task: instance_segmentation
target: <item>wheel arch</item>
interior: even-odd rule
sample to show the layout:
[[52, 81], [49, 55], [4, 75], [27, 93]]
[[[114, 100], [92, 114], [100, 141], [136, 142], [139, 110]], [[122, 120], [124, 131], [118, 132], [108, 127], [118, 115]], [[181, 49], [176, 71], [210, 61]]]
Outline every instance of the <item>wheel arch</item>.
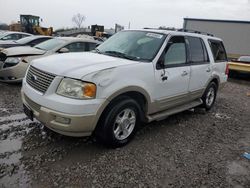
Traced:
[[97, 127], [98, 123], [105, 112], [106, 109], [120, 98], [120, 97], [125, 96], [129, 97], [135, 100], [141, 107], [142, 105], [142, 109], [143, 115], [142, 113], [143, 119], [141, 120], [145, 120], [147, 112], [148, 112], [149, 106], [151, 102], [151, 100], [150, 96], [147, 91], [146, 91], [142, 88], [135, 86], [131, 86], [124, 88], [117, 91], [110, 95], [105, 102], [99, 109], [96, 115], [96, 119], [94, 125], [95, 123], [95, 128]]

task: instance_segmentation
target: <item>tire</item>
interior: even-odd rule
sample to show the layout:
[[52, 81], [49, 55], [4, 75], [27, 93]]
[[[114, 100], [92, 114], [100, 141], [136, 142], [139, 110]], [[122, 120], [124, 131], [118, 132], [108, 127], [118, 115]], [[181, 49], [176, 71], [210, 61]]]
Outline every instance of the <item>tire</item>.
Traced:
[[98, 141], [106, 145], [106, 146], [114, 148], [121, 147], [129, 143], [134, 136], [138, 128], [141, 121], [141, 117], [140, 116], [141, 112], [141, 108], [140, 107], [136, 101], [128, 97], [125, 96], [118, 99], [114, 102], [106, 109], [99, 122], [96, 131], [96, 137]]
[[215, 102], [217, 94], [217, 89], [218, 89], [217, 85], [213, 82], [211, 82], [206, 89], [204, 95], [203, 93], [202, 99], [203, 103], [202, 106], [208, 111], [212, 108]]

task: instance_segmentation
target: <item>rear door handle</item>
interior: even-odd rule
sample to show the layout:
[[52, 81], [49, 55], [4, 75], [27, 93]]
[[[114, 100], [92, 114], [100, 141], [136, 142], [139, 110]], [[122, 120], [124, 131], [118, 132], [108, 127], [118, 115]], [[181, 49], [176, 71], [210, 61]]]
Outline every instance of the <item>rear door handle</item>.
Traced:
[[185, 76], [189, 74], [188, 73], [187, 71], [183, 71], [181, 75], [181, 76]]
[[209, 66], [206, 70], [206, 72], [210, 72], [211, 70]]

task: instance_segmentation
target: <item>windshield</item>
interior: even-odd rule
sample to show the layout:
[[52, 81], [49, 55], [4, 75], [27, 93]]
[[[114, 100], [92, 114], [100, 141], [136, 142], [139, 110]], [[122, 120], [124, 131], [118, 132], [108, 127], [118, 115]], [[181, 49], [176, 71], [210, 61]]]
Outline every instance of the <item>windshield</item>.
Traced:
[[48, 40], [39, 44], [34, 46], [36, 48], [44, 50], [49, 51], [61, 46], [62, 44], [66, 43], [66, 41], [61, 39], [56, 38], [54, 39]]
[[153, 59], [156, 55], [159, 49], [162, 45], [166, 37], [166, 35], [162, 34], [144, 31], [123, 31], [116, 34], [110, 38], [102, 44], [96, 48], [96, 51], [103, 54], [125, 58], [133, 60], [150, 61], [154, 60]]
[[4, 32], [2, 33], [0, 33], [0, 39], [2, 39], [5, 35], [6, 37], [6, 33]]

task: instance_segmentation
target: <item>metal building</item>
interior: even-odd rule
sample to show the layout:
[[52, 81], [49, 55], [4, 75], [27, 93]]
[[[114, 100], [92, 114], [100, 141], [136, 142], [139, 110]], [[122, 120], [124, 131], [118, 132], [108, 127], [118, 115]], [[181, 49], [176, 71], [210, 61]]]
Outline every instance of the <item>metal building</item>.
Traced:
[[210, 33], [217, 37], [222, 38], [229, 57], [237, 57], [240, 55], [250, 55], [250, 21], [246, 21], [226, 20], [218, 20], [204, 19], [188, 18], [184, 18], [184, 23], [183, 28], [185, 29], [196, 30], [205, 32]]

